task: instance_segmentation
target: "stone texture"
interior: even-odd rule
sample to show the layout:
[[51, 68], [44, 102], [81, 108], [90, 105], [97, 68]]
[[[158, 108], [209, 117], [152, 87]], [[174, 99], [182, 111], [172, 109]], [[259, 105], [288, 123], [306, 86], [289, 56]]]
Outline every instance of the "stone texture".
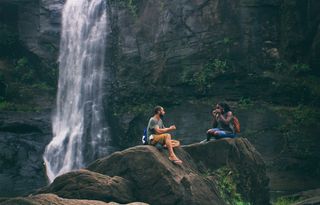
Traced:
[[[225, 0], [194, 0], [190, 1], [173, 0], [133, 1], [131, 5], [126, 1], [108, 1], [108, 38], [106, 71], [108, 75], [106, 85], [106, 114], [110, 122], [114, 143], [123, 147], [140, 143], [139, 139], [149, 113], [143, 115], [130, 112], [119, 113], [117, 109], [128, 105], [138, 106], [143, 102], [168, 105], [173, 110], [184, 109], [167, 117], [179, 125], [176, 134], [185, 144], [203, 139], [202, 133], [207, 129], [203, 122], [208, 122], [207, 113], [199, 117], [199, 112], [207, 112], [207, 106], [200, 106], [181, 103], [190, 98], [201, 98], [203, 94], [192, 87], [186, 87], [183, 78], [184, 74], [201, 71], [210, 58], [230, 59], [230, 72], [215, 79], [216, 86], [209, 90], [208, 96], [218, 99], [238, 100], [242, 98], [259, 99], [280, 103], [306, 103], [315, 99], [311, 91], [307, 101], [298, 101], [299, 96], [309, 93], [305, 88], [285, 93], [273, 85], [274, 81], [264, 74], [267, 69], [273, 71], [274, 63], [285, 59], [294, 64], [309, 63], [313, 73], [319, 73], [320, 38], [319, 31], [319, 1], [280, 0], [241, 0], [237, 1]], [[44, 59], [55, 62], [57, 58], [61, 25], [61, 10], [65, 0], [0, 0], [0, 6], [11, 4], [15, 6], [14, 12], [17, 16], [12, 23], [19, 31], [19, 39], [30, 51]], [[251, 140], [269, 161], [281, 151], [281, 147], [285, 142], [278, 131], [270, 127], [262, 128], [263, 126], [250, 121], [247, 127], [248, 133], [255, 131], [258, 137]], [[307, 181], [301, 175], [289, 177], [282, 183], [277, 183], [289, 173], [285, 171], [280, 174], [270, 175], [273, 179], [271, 184], [284, 189], [301, 186], [301, 182], [286, 187], [285, 183], [299, 178], [302, 182]], [[292, 168], [300, 164], [301, 160], [294, 159], [289, 155], [275, 162]], [[1, 178], [8, 186], [11, 178], [4, 174]], [[186, 122], [182, 117], [185, 111], [192, 121]], [[5, 134], [2, 140], [11, 145]], [[263, 116], [258, 113], [255, 119], [262, 120]], [[314, 187], [318, 186], [317, 181], [311, 178]], [[310, 177], [307, 184], [305, 188], [309, 188]], [[195, 128], [189, 124], [196, 124]], [[312, 140], [309, 145], [315, 144]], [[295, 146], [295, 142], [289, 144]], [[253, 130], [258, 127], [258, 131]]]
[[[204, 144], [195, 144], [181, 148], [176, 148], [175, 151], [179, 157], [183, 160], [183, 165], [174, 165], [167, 159], [167, 155], [163, 151], [151, 146], [139, 146], [128, 149], [121, 152], [117, 152], [108, 157], [100, 159], [89, 165], [88, 169], [103, 174], [111, 176], [120, 176], [132, 182], [135, 189], [135, 194], [138, 201], [144, 201], [153, 204], [224, 204], [219, 197], [218, 191], [216, 187], [214, 179], [205, 177], [205, 170], [215, 170], [222, 167], [227, 166], [239, 174], [239, 178], [238, 191], [249, 201], [253, 204], [269, 204], [268, 181], [266, 175], [264, 163], [260, 155], [246, 139], [235, 139], [217, 141]], [[166, 201], [162, 201], [164, 196], [166, 196]], [[152, 194], [144, 194], [152, 192]]]
[[195, 165], [189, 155], [184, 151], [181, 148], [176, 150], [179, 156], [183, 161], [183, 165], [176, 165], [169, 161], [167, 155], [159, 151], [156, 147], [150, 146], [138, 146], [120, 152], [116, 152], [108, 157], [100, 159], [89, 165], [88, 169], [95, 172], [110, 176], [120, 176], [132, 182], [134, 188], [135, 186], [134, 193], [137, 201], [143, 201], [152, 204], [203, 204], [225, 204], [221, 200], [216, 189], [212, 183], [207, 181], [202, 177], [199, 174]]
[[133, 187], [129, 181], [117, 176], [111, 177], [96, 173], [85, 170], [80, 170], [75, 172], [71, 172], [61, 176], [55, 179], [53, 183], [49, 186], [41, 189], [36, 193], [52, 193], [64, 198], [75, 199], [84, 199], [97, 200], [106, 202], [110, 202], [127, 203], [135, 201], [135, 199], [133, 196]]
[[47, 180], [43, 163], [42, 155], [46, 145], [52, 137], [50, 119], [50, 114], [44, 112], [36, 114], [34, 113], [26, 113], [2, 112], [0, 115], [0, 191], [0, 197], [9, 196], [25, 195], [46, 184]]
[[296, 193], [291, 195], [286, 196], [282, 197], [286, 200], [291, 201], [289, 200], [294, 201], [292, 204], [293, 205], [316, 205], [320, 204], [320, 189], [313, 189], [315, 190], [310, 190]]
[[[57, 196], [53, 194], [40, 194], [42, 195], [38, 195], [26, 197], [18, 197], [13, 199], [9, 199], [2, 202], [0, 202], [1, 205], [53, 205], [51, 204], [60, 205], [109, 205], [119, 205], [118, 203], [110, 202], [112, 203], [107, 203], [99, 201], [91, 200], [84, 200], [68, 199], [64, 199]], [[130, 203], [130, 205], [148, 205], [144, 203], [135, 202], [137, 203]]]
[[33, 1], [19, 6], [19, 17], [18, 21], [19, 35], [20, 39], [29, 50], [38, 56], [44, 59], [55, 62], [56, 61], [59, 47], [61, 24], [61, 14], [64, 2], [60, 0], [49, 1], [43, 0], [41, 1]]
[[44, 60], [48, 61], [50, 63], [55, 63], [57, 59], [59, 47], [61, 26], [61, 13], [65, 0], [55, 0], [51, 1], [43, 0], [39, 1], [31, 0], [20, 0], [12, 1], [0, 0], [0, 7], [8, 5], [11, 5], [17, 9], [16, 17], [9, 23], [16, 27], [20, 41], [27, 49], [37, 56]]
[[[159, 1], [136, 1], [131, 3], [124, 1], [109, 1], [108, 16], [110, 27], [110, 32], [108, 36], [107, 57], [108, 61], [106, 67], [111, 77], [107, 83], [111, 88], [106, 101], [106, 106], [113, 136], [115, 142], [125, 147], [131, 145], [142, 129], [135, 128], [140, 121], [146, 124], [145, 119], [132, 111], [127, 107], [139, 107], [142, 103], [155, 105], [160, 104], [172, 107], [178, 104], [183, 104], [187, 99], [207, 96], [218, 99], [238, 100], [244, 98], [281, 103], [309, 103], [314, 98], [307, 89], [294, 87], [290, 91], [290, 86], [286, 85], [277, 86], [276, 80], [265, 73], [274, 72], [276, 64], [287, 60], [289, 64], [311, 64], [313, 74], [318, 72], [319, 40], [319, 14], [315, 11], [320, 8], [319, 2], [290, 0], [283, 1], [247, 0], [234, 1], [218, 0], [209, 1], [201, 0], [184, 1], [178, 0], [161, 0]], [[185, 77], [203, 70], [212, 59], [228, 60], [228, 69], [222, 74], [213, 79], [214, 85], [204, 94], [193, 86], [188, 86]], [[193, 133], [194, 128], [187, 128], [187, 132]]]
[[199, 166], [204, 166], [211, 170], [215, 170], [220, 167], [226, 166], [235, 171], [238, 175], [238, 181], [237, 188], [244, 198], [246, 200], [253, 204], [269, 204], [269, 191], [268, 184], [269, 180], [266, 175], [266, 171], [264, 161], [260, 155], [247, 139], [237, 138], [235, 139], [225, 139], [213, 141], [201, 144], [194, 144], [182, 147], [187, 151], [198, 165]]

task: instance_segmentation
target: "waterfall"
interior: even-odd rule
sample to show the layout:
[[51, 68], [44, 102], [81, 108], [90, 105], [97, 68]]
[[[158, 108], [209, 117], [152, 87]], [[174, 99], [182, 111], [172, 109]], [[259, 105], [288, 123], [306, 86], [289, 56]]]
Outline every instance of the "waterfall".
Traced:
[[83, 167], [89, 162], [106, 153], [108, 140], [107, 141], [108, 130], [103, 119], [104, 113], [102, 102], [103, 95], [102, 90], [104, 79], [104, 63], [106, 31], [106, 5], [105, 0], [67, 0], [64, 6], [62, 17], [62, 28], [59, 59], [59, 77], [57, 99], [57, 107], [52, 119], [53, 139], [47, 146], [43, 157], [46, 164], [48, 179], [52, 182], [56, 176], [60, 175], [69, 171]]

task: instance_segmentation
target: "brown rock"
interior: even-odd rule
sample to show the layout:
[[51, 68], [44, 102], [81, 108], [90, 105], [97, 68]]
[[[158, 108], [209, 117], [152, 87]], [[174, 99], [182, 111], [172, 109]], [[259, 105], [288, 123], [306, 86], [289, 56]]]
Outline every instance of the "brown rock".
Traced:
[[268, 183], [269, 181], [266, 175], [266, 171], [264, 162], [260, 155], [247, 139], [243, 138], [238, 138], [234, 139], [223, 139], [201, 144], [195, 144], [183, 147], [183, 149], [187, 151], [198, 165], [198, 167], [205, 167], [211, 170], [215, 170], [226, 165], [233, 170], [238, 176], [237, 189], [245, 199], [253, 204], [265, 205], [269, 203], [269, 196]]
[[38, 193], [52, 193], [64, 198], [75, 199], [84, 199], [97, 200], [101, 201], [110, 202], [114, 201], [120, 203], [127, 203], [135, 201], [132, 190], [132, 184], [127, 180], [118, 176], [111, 177], [103, 175], [98, 173], [92, 172], [85, 170], [78, 170], [80, 171], [71, 172], [58, 177], [54, 181], [51, 185], [40, 190]]
[[[0, 203], [2, 205], [54, 205], [104, 205], [118, 205], [118, 203], [110, 202], [112, 203], [107, 203], [99, 201], [91, 200], [85, 200], [65, 199], [61, 198], [53, 194], [42, 194], [33, 196], [25, 197], [19, 197], [7, 200]], [[129, 205], [146, 205], [148, 204], [142, 203], [132, 203]]]
[[132, 182], [135, 188], [135, 195], [137, 200], [146, 202], [152, 204], [178, 204], [176, 205], [189, 204], [209, 205], [216, 204], [225, 204], [218, 195], [214, 186], [198, 173], [196, 166], [188, 154], [183, 149], [179, 148], [175, 149], [179, 157], [183, 160], [183, 165], [176, 165], [169, 161], [167, 155], [158, 151], [154, 146], [138, 146], [119, 152], [117, 152], [108, 157], [96, 161], [89, 166], [88, 169], [100, 173], [111, 176], [120, 176]]

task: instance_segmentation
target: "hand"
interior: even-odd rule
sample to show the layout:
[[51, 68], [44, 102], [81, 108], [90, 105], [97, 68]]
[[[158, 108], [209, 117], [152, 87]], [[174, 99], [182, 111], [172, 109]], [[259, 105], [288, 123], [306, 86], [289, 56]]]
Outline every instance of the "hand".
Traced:
[[176, 126], [174, 125], [172, 125], [168, 128], [170, 128], [170, 130], [176, 130]]
[[221, 114], [221, 110], [220, 109], [216, 109], [212, 111], [212, 115], [214, 116], [218, 116], [217, 115]]

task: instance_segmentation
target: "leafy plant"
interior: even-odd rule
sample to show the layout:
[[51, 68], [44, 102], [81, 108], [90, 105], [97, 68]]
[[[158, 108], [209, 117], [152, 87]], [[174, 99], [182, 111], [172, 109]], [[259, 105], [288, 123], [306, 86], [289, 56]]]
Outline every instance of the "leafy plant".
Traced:
[[137, 17], [138, 13], [138, 9], [134, 1], [136, 0], [129, 0], [127, 5], [132, 14], [136, 17]]
[[[290, 155], [300, 160], [300, 163], [295, 164], [292, 168], [296, 171], [311, 176], [319, 176], [320, 172], [320, 167], [318, 151], [317, 144], [312, 142], [317, 141], [317, 136], [314, 131], [313, 131], [315, 127], [319, 127], [320, 111], [319, 109], [309, 107], [301, 105], [296, 107], [287, 109], [282, 108], [281, 110], [280, 107], [277, 111], [281, 116], [284, 119], [282, 124], [279, 127], [279, 131], [281, 132], [284, 143], [283, 142], [282, 154], [290, 153]], [[289, 167], [279, 167], [280, 170], [285, 169], [292, 169]]]
[[139, 16], [138, 15], [138, 9], [136, 0], [112, 0], [112, 2], [116, 2], [120, 4], [119, 5], [124, 7], [128, 8], [128, 9], [132, 14], [135, 17]]
[[3, 111], [14, 111], [15, 109], [15, 108], [14, 104], [6, 101], [0, 101], [0, 110]]
[[246, 98], [242, 97], [239, 101], [238, 104], [239, 108], [246, 109], [253, 106], [253, 103], [250, 98]]
[[250, 205], [250, 203], [244, 201], [241, 196], [237, 191], [236, 185], [235, 181], [236, 175], [230, 168], [226, 167], [222, 167], [212, 173], [215, 177], [217, 185], [219, 191], [221, 196], [226, 203], [230, 205]]
[[36, 77], [34, 68], [31, 66], [27, 57], [23, 57], [19, 59], [18, 59], [15, 64], [12, 75], [15, 77], [16, 81], [25, 83], [30, 84], [32, 84], [35, 78]]
[[285, 197], [282, 197], [278, 198], [274, 204], [275, 205], [290, 205], [296, 202], [297, 202], [297, 200], [292, 198]]
[[309, 65], [305, 64], [293, 64], [291, 68], [291, 72], [294, 74], [303, 74], [309, 72], [310, 72], [311, 69], [310, 69]]
[[291, 77], [296, 75], [305, 74], [311, 71], [310, 67], [308, 64], [300, 63], [296, 63], [291, 65], [291, 66], [287, 63], [283, 61], [279, 61], [281, 62], [276, 62], [274, 66], [274, 70], [276, 73], [283, 74], [287, 74], [283, 77], [288, 77], [287, 75], [291, 76]]
[[227, 72], [228, 68], [227, 62], [228, 61], [215, 58], [214, 59], [210, 59], [208, 63], [204, 65], [202, 69], [197, 72], [193, 73], [184, 73], [182, 78], [183, 82], [196, 87], [196, 89], [202, 93], [206, 93], [208, 90], [214, 86], [214, 78], [218, 76]]

